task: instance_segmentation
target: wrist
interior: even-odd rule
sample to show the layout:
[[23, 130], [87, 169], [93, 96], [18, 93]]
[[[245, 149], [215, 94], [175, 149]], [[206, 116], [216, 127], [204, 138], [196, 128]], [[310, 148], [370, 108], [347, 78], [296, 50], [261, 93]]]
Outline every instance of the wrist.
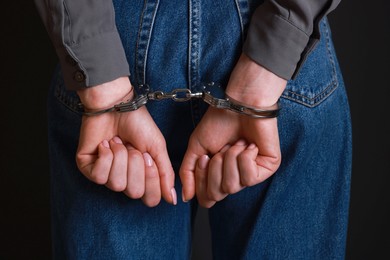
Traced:
[[232, 98], [246, 105], [256, 107], [269, 107], [277, 103], [287, 84], [287, 80], [283, 79], [260, 65], [256, 63], [244, 54], [240, 58], [232, 73], [225, 93]]
[[80, 98], [81, 102], [86, 109], [91, 111], [105, 109], [113, 106], [119, 103], [133, 98], [134, 92], [132, 91], [133, 89], [128, 77], [122, 77], [112, 81], [77, 91], [77, 93]]

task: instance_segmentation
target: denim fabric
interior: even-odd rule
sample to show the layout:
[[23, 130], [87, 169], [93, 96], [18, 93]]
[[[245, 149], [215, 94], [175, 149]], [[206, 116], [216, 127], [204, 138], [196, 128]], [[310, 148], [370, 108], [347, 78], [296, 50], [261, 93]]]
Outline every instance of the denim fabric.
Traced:
[[[289, 82], [281, 100], [282, 110], [278, 121], [282, 152], [282, 165], [273, 177], [261, 184], [246, 189], [219, 202], [209, 212], [213, 245], [213, 254], [216, 259], [344, 259], [348, 213], [351, 161], [351, 128], [348, 104], [342, 78], [333, 46], [328, 22], [324, 19], [321, 23], [322, 40], [306, 61], [297, 78]], [[49, 136], [51, 169], [53, 252], [55, 259], [189, 259], [191, 251], [191, 228], [197, 201], [172, 206], [164, 202], [154, 208], [148, 208], [140, 202], [88, 181], [77, 169], [75, 160], [81, 116], [77, 109], [78, 99], [76, 93], [65, 90], [61, 74], [58, 68], [53, 78], [48, 101]], [[116, 21], [131, 69], [131, 81], [134, 85], [147, 84], [154, 90], [169, 91], [176, 88], [193, 88], [202, 82], [214, 81], [226, 85], [229, 75], [239, 56], [251, 12], [262, 1], [232, 0], [203, 1], [115, 0]], [[166, 139], [171, 160], [177, 173], [189, 136], [207, 108], [202, 101], [179, 103], [166, 100], [159, 102], [148, 102], [147, 107]], [[176, 181], [177, 192], [182, 194], [178, 175]]]
[[331, 40], [328, 24], [323, 20], [322, 27], [323, 39], [318, 47], [309, 57], [296, 80], [290, 81], [281, 101], [283, 109], [278, 121], [282, 151], [282, 166], [272, 177], [262, 184], [246, 189], [234, 196], [230, 196], [212, 208], [209, 213], [213, 238], [213, 252], [216, 259], [344, 259], [347, 228], [350, 185], [351, 157], [351, 129], [348, 104], [342, 79]]

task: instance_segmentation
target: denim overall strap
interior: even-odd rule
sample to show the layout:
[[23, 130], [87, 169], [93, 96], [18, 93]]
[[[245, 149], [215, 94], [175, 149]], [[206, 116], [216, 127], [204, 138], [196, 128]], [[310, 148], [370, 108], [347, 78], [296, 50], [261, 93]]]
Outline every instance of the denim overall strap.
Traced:
[[136, 79], [138, 85], [146, 85], [146, 80], [145, 78], [146, 74], [146, 65], [149, 47], [150, 41], [151, 36], [155, 19], [159, 4], [159, 0], [145, 0], [143, 12], [141, 18], [136, 49], [136, 59], [135, 63]]

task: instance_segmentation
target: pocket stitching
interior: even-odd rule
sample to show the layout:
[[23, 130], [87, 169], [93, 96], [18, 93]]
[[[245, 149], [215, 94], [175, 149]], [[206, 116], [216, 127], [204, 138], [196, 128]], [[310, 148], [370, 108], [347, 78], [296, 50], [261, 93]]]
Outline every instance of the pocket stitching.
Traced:
[[61, 81], [60, 83], [60, 74], [58, 77], [55, 86], [56, 84], [54, 95], [59, 102], [72, 112], [78, 115], [81, 115], [81, 111], [79, 110], [79, 106], [80, 102], [78, 98], [71, 97], [71, 96], [67, 94], [64, 88], [65, 87]]
[[[324, 101], [329, 96], [333, 93], [338, 86], [336, 66], [332, 53], [332, 49], [330, 41], [330, 34], [328, 26], [324, 26], [325, 37], [326, 41], [327, 55], [331, 64], [332, 70], [332, 78], [330, 83], [319, 93], [312, 98], [287, 89], [284, 92], [281, 97], [306, 106], [312, 108], [318, 105]], [[322, 24], [326, 25], [326, 20], [324, 20]]]

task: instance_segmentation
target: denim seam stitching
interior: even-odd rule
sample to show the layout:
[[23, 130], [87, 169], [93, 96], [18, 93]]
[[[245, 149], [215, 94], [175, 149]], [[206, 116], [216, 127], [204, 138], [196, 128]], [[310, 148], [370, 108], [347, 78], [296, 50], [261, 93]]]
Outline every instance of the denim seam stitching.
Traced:
[[139, 78], [138, 57], [138, 52], [140, 43], [140, 39], [143, 26], [143, 18], [145, 14], [146, 2], [146, 0], [145, 0], [143, 10], [140, 19], [140, 26], [139, 26], [137, 38], [135, 50], [136, 55], [135, 56], [135, 70], [136, 80], [139, 84]]
[[239, 20], [240, 20], [241, 33], [242, 43], [244, 40], [244, 27], [241, 11], [240, 4], [239, 6], [238, 0], [235, 0], [236, 7], [238, 11]]
[[[143, 85], [146, 83], [145, 75], [146, 77], [146, 66], [148, 53], [150, 42], [152, 32], [157, 11], [159, 3], [159, 0], [154, 3], [151, 3], [147, 0], [144, 1], [144, 6], [141, 18], [138, 34], [136, 46], [136, 55], [135, 59], [136, 69], [135, 67], [136, 72], [137, 82]], [[153, 12], [150, 18], [149, 11], [150, 8], [153, 8]]]
[[189, 36], [189, 86], [192, 88], [196, 86], [198, 82], [199, 78], [199, 69], [200, 43], [200, 30], [199, 32], [200, 24], [200, 7], [198, 1], [190, 1], [189, 9], [190, 7]]
[[[336, 67], [331, 50], [329, 30], [326, 26], [325, 28], [326, 44], [327, 50], [327, 54], [332, 67], [332, 77], [331, 81], [326, 88], [315, 96], [311, 98], [290, 90], [286, 90], [287, 94], [282, 94], [282, 98], [284, 98], [306, 106], [312, 108], [318, 105], [323, 102], [326, 98], [332, 94], [338, 86]], [[297, 98], [292, 97], [296, 96], [301, 98], [301, 100]], [[304, 101], [307, 100], [307, 102]]]
[[62, 84], [58, 81], [60, 80], [58, 78], [56, 81], [56, 86], [55, 90], [54, 95], [59, 102], [73, 113], [77, 115], [80, 115], [80, 112], [78, 110], [78, 106], [79, 102], [77, 98], [74, 98], [68, 95], [65, 91]]

